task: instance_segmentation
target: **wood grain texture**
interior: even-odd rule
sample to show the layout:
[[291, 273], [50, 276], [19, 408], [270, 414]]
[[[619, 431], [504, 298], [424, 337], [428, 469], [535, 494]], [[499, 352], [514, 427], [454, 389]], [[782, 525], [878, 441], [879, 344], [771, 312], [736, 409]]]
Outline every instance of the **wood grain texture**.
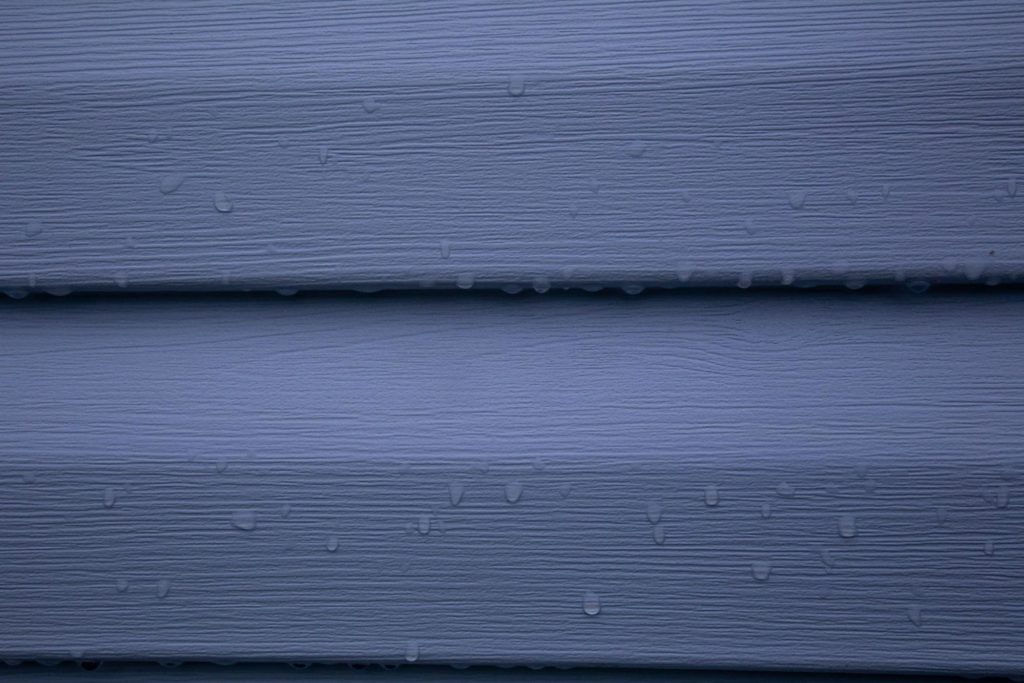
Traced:
[[[405, 666], [392, 670], [381, 670], [376, 666], [315, 665], [268, 663], [222, 665], [198, 663], [138, 663], [106, 662], [92, 670], [93, 663], [86, 663], [90, 671], [69, 662], [57, 665], [39, 666], [28, 662], [12, 667], [0, 666], [0, 680], [33, 683], [62, 683], [66, 681], [101, 680], [122, 683], [174, 683], [180, 681], [195, 683], [234, 681], [261, 683], [304, 681], [368, 681], [388, 683], [713, 683], [908, 683], [907, 677], [899, 676], [836, 674], [787, 674], [704, 671], [682, 671], [622, 669], [542, 669], [473, 667], [465, 669], [432, 666]], [[945, 677], [915, 677], [912, 683], [963, 683], [963, 678]]]
[[855, 2], [527, 2], [503, 5], [472, 2], [404, 3], [31, 3], [18, 0], [0, 4], [0, 290], [104, 290], [479, 287], [750, 285], [827, 282], [1014, 281], [1024, 275], [1024, 8], [1018, 0]]
[[447, 663], [605, 665], [1004, 674], [1024, 672], [1024, 481], [1024, 293], [990, 289], [915, 297], [870, 292], [621, 297], [469, 295], [46, 299], [0, 304], [0, 391], [6, 398], [0, 424], [0, 656], [18, 658], [306, 660]]

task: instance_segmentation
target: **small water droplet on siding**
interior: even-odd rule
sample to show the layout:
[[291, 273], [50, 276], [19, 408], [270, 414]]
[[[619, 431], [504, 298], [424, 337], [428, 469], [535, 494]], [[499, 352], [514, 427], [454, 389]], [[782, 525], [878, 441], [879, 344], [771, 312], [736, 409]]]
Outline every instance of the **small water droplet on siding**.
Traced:
[[653, 529], [652, 533], [653, 539], [656, 544], [660, 545], [664, 544], [665, 540], [665, 532], [663, 524], [656, 524]]
[[770, 562], [763, 560], [752, 562], [752, 574], [755, 580], [760, 581], [767, 581], [772, 570], [772, 566]]
[[572, 486], [569, 484], [564, 484], [559, 487], [559, 495], [564, 499], [569, 498], [572, 492]]
[[982, 259], [969, 259], [965, 262], [964, 269], [965, 276], [971, 281], [975, 281], [981, 278], [984, 273], [987, 264]]
[[233, 201], [222, 191], [217, 191], [214, 195], [214, 205], [216, 210], [221, 213], [230, 213], [233, 208]]
[[866, 286], [866, 280], [859, 278], [851, 278], [845, 281], [845, 285], [847, 288], [854, 291], [859, 290]]
[[128, 285], [128, 279], [126, 274], [122, 272], [119, 272], [114, 275], [114, 281], [116, 286], [120, 288], [126, 288]]
[[1009, 501], [1009, 489], [1005, 484], [998, 487], [996, 493], [995, 504], [996, 508], [1000, 509], [1007, 508]]
[[856, 205], [859, 199], [859, 195], [856, 190], [850, 189], [845, 194], [847, 199], [851, 205]]
[[825, 549], [820, 551], [820, 558], [825, 567], [827, 573], [831, 574], [836, 564], [835, 558], [829, 550]]
[[930, 287], [930, 283], [927, 281], [919, 279], [915, 279], [910, 281], [907, 285], [907, 289], [914, 294], [922, 294], [928, 291]]
[[326, 543], [326, 548], [329, 552], [333, 553], [337, 551], [339, 547], [339, 539], [337, 535], [332, 534], [328, 536]]
[[986, 540], [983, 547], [984, 551], [984, 554], [990, 556], [994, 554], [995, 550], [994, 542], [990, 540]]
[[1007, 195], [1011, 198], [1016, 197], [1018, 190], [1018, 181], [1016, 177], [1010, 177], [1007, 182]]
[[693, 268], [685, 264], [679, 264], [676, 269], [676, 276], [680, 283], [685, 283], [689, 281], [693, 273]]
[[892, 184], [888, 183], [884, 183], [882, 186], [882, 196], [884, 200], [888, 199], [891, 193], [893, 188]]
[[327, 146], [321, 145], [318, 149], [318, 160], [321, 165], [325, 165], [327, 163], [329, 154]]
[[637, 140], [630, 143], [627, 147], [627, 154], [633, 158], [641, 158], [646, 152], [646, 144], [642, 141]]
[[257, 525], [257, 516], [255, 511], [249, 510], [243, 510], [234, 512], [231, 519], [232, 526], [240, 530], [247, 531], [251, 531], [255, 529]]
[[650, 523], [655, 524], [661, 520], [663, 513], [663, 508], [660, 502], [655, 501], [647, 502], [646, 514]]
[[743, 272], [740, 276], [737, 282], [737, 286], [742, 289], [746, 289], [752, 286], [752, 275], [748, 272]]
[[795, 494], [795, 490], [793, 486], [786, 482], [781, 482], [776, 488], [777, 495], [783, 498], [792, 498]]
[[792, 285], [795, 280], [795, 270], [786, 268], [781, 271], [781, 283], [784, 285]]
[[508, 86], [507, 86], [509, 95], [513, 97], [521, 97], [525, 92], [525, 79], [522, 75], [514, 74], [509, 77]]
[[451, 245], [450, 241], [446, 239], [442, 239], [439, 244], [441, 257], [444, 259], [449, 259], [451, 254]]
[[523, 485], [518, 482], [510, 482], [505, 485], [505, 497], [508, 502], [512, 504], [517, 503], [521, 497], [523, 489]]
[[115, 505], [116, 501], [116, 490], [112, 487], [106, 487], [104, 494], [104, 499], [103, 503], [105, 508], [111, 508]]
[[550, 282], [548, 278], [543, 276], [539, 276], [532, 279], [532, 286], [535, 292], [542, 294], [550, 290]]
[[175, 173], [163, 177], [160, 182], [159, 189], [162, 194], [167, 195], [176, 192], [186, 180], [185, 174]]
[[228, 466], [228, 462], [226, 456], [219, 456], [216, 461], [215, 466], [217, 473], [224, 473]]
[[289, 297], [293, 296], [297, 294], [298, 290], [297, 288], [279, 288], [275, 290], [277, 294], [283, 297]]
[[771, 507], [769, 503], [766, 502], [761, 505], [760, 512], [763, 519], [769, 519], [771, 515]]
[[456, 280], [456, 286], [461, 289], [470, 289], [474, 286], [475, 278], [472, 273], [461, 273]]
[[421, 535], [425, 535], [429, 534], [431, 525], [431, 517], [427, 514], [421, 514], [417, 520], [417, 532]]
[[744, 221], [744, 228], [748, 235], [754, 235], [759, 231], [753, 219], [748, 217]]
[[116, 582], [116, 589], [118, 593], [122, 593], [126, 592], [129, 588], [129, 581], [126, 579], [118, 579]]
[[911, 622], [916, 626], [920, 627], [922, 624], [922, 611], [920, 607], [915, 605], [908, 608], [908, 617]]
[[37, 236], [43, 232], [43, 227], [41, 221], [37, 219], [31, 219], [26, 225], [23, 232], [26, 237], [32, 238]]
[[713, 485], [709, 485], [705, 487], [704, 494], [704, 501], [707, 506], [712, 507], [719, 505], [720, 499], [719, 492], [717, 486]]
[[803, 209], [807, 195], [806, 191], [799, 190], [797, 191], [793, 191], [789, 193], [789, 203], [792, 209]]
[[288, 503], [283, 503], [280, 508], [280, 516], [283, 518], [288, 518], [291, 512], [291, 505]]
[[5, 294], [10, 298], [16, 300], [25, 298], [28, 294], [27, 290], [21, 290], [13, 289], [11, 290], [5, 290]]
[[848, 539], [855, 537], [857, 534], [856, 522], [855, 517], [851, 514], [844, 514], [839, 517], [837, 526], [840, 537]]
[[380, 104], [372, 97], [367, 97], [362, 100], [362, 106], [365, 112], [369, 114], [375, 112], [380, 109]]
[[601, 610], [600, 598], [595, 592], [587, 590], [584, 594], [582, 604], [583, 612], [589, 616], [595, 616], [599, 614]]
[[641, 294], [644, 290], [644, 286], [637, 284], [627, 284], [622, 287], [622, 289], [626, 294], [631, 295], [636, 295]]
[[449, 483], [449, 496], [452, 506], [457, 506], [461, 503], [464, 493], [464, 485], [456, 482]]
[[419, 645], [416, 641], [410, 640], [407, 644], [405, 655], [405, 660], [410, 663], [416, 662], [419, 657]]
[[520, 293], [523, 289], [523, 287], [519, 285], [511, 284], [506, 284], [501, 287], [502, 291], [508, 294], [512, 294], [512, 295]]
[[157, 584], [157, 589], [156, 593], [158, 598], [162, 599], [167, 597], [170, 591], [171, 585], [170, 581], [167, 579], [160, 579]]

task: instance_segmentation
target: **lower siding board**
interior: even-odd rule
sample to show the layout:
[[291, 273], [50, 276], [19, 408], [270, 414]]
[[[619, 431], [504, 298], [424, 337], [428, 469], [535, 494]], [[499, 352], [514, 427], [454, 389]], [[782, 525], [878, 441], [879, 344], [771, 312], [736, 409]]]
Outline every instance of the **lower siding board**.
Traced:
[[1024, 453], [1024, 293], [992, 290], [911, 296], [880, 292], [598, 296], [356, 296], [29, 299], [0, 305], [0, 599], [0, 656], [5, 658], [200, 659], [715, 667], [804, 670], [1005, 674], [1024, 672]]

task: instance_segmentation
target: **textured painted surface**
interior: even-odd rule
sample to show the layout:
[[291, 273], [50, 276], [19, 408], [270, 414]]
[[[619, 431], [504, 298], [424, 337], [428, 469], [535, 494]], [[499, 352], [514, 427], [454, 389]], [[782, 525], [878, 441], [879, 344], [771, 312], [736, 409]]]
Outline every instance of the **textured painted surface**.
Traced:
[[0, 305], [0, 463], [0, 656], [11, 658], [248, 659], [666, 666], [1018, 674], [1024, 671], [1024, 481], [1024, 292], [985, 289], [914, 297], [869, 292], [670, 296], [372, 296], [44, 299]]
[[[647, 683], [910, 683], [906, 677], [839, 674], [785, 674], [696, 671], [690, 672], [655, 670], [577, 669], [561, 670], [502, 669], [477, 667], [461, 670], [445, 667], [404, 666], [395, 670], [383, 671], [376, 666], [359, 665], [354, 669], [340, 665], [235, 664], [230, 666], [211, 664], [169, 662], [165, 665], [109, 662], [93, 669], [95, 662], [86, 662], [84, 671], [70, 662], [55, 667], [27, 664], [6, 668], [0, 663], [0, 679], [19, 681], [62, 683], [66, 681], [105, 680], [129, 683], [160, 683], [220, 681], [253, 681], [260, 683], [279, 681], [367, 681], [429, 683]], [[915, 677], [912, 683], [962, 683], [963, 679], [948, 677]]]
[[812, 3], [629, 2], [431, 3], [46, 3], [15, 1], [0, 3], [0, 287], [17, 295], [26, 290], [432, 287], [741, 284], [892, 282], [899, 279], [1008, 281], [1024, 275], [1024, 7], [1016, 0]]

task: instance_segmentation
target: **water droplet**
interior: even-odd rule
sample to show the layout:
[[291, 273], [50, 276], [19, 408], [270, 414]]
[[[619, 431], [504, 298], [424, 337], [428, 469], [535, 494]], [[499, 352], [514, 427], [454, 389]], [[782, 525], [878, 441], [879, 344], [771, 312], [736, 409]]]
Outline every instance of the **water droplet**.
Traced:
[[550, 282], [548, 278], [543, 276], [537, 276], [532, 281], [532, 288], [538, 293], [543, 294], [550, 290]]
[[461, 273], [456, 280], [456, 286], [461, 289], [469, 289], [473, 287], [475, 280], [473, 273]]
[[218, 473], [224, 473], [228, 466], [228, 462], [226, 456], [219, 456], [216, 461], [215, 467]]
[[280, 508], [280, 515], [282, 518], [286, 518], [290, 516], [291, 510], [291, 505], [288, 503], [283, 503]]
[[944, 270], [948, 273], [954, 273], [958, 270], [960, 266], [959, 262], [955, 258], [951, 257], [947, 257], [942, 260], [942, 266]]
[[663, 513], [663, 508], [661, 503], [656, 501], [652, 501], [647, 503], [646, 511], [647, 517], [651, 524], [656, 524], [661, 520]]
[[451, 245], [450, 241], [446, 239], [442, 239], [439, 244], [441, 257], [444, 259], [449, 259], [451, 252]]
[[416, 662], [419, 657], [419, 645], [415, 640], [410, 640], [407, 644], [405, 655], [405, 660], [410, 663]]
[[859, 199], [859, 195], [857, 191], [852, 188], [845, 193], [847, 198], [851, 205], [856, 205]]
[[255, 529], [257, 524], [257, 519], [256, 512], [252, 510], [237, 511], [232, 515], [231, 522], [232, 526], [240, 530], [247, 531], [251, 531]]
[[984, 544], [984, 553], [989, 556], [993, 555], [995, 550], [994, 542], [991, 540], [987, 540]]
[[908, 608], [908, 617], [912, 623], [916, 626], [920, 627], [922, 623], [922, 611], [920, 607], [915, 605]]
[[622, 285], [622, 290], [629, 295], [636, 295], [641, 294], [644, 290], [644, 286], [637, 284], [628, 284], [623, 286]]
[[823, 564], [825, 565], [827, 573], [831, 574], [836, 564], [835, 558], [830, 551], [826, 549], [822, 549], [820, 552], [820, 558]]
[[838, 529], [839, 535], [843, 538], [849, 539], [854, 537], [857, 535], [856, 522], [855, 517], [851, 514], [842, 514], [838, 520]]
[[150, 144], [159, 141], [160, 137], [159, 133], [151, 129], [147, 134], [147, 140]]
[[569, 211], [571, 218], [576, 219], [578, 215], [579, 211], [579, 206], [576, 202], [572, 202], [569, 207]]
[[559, 494], [563, 499], [567, 499], [571, 495], [572, 491], [572, 486], [569, 484], [564, 484], [559, 487]]
[[795, 491], [794, 487], [786, 482], [782, 482], [776, 487], [776, 491], [778, 496], [784, 498], [791, 498], [795, 496]]
[[640, 158], [646, 153], [646, 144], [642, 141], [637, 140], [630, 143], [627, 148], [628, 155], [633, 158]]
[[924, 294], [930, 287], [930, 283], [924, 280], [917, 279], [915, 280], [911, 280], [907, 285], [907, 289], [914, 294]]
[[505, 497], [508, 502], [513, 504], [518, 502], [522, 496], [523, 486], [520, 482], [510, 482], [505, 485]]
[[752, 286], [752, 274], [748, 272], [743, 272], [740, 276], [737, 282], [737, 286], [742, 289], [746, 289]]
[[980, 279], [983, 274], [987, 264], [982, 259], [969, 259], [965, 262], [964, 269], [965, 275], [969, 280], [974, 281]]
[[214, 205], [217, 211], [221, 213], [228, 213], [232, 211], [233, 207], [233, 203], [226, 194], [224, 191], [217, 191], [214, 195]]
[[159, 189], [162, 194], [167, 195], [176, 192], [186, 180], [185, 174], [175, 173], [163, 177], [160, 182]]
[[103, 503], [105, 508], [111, 508], [115, 505], [116, 501], [116, 490], [112, 487], [106, 487], [104, 494], [104, 499]]
[[592, 591], [587, 590], [584, 594], [582, 604], [583, 612], [589, 616], [594, 616], [598, 615], [601, 609], [600, 600], [598, 595]]
[[532, 462], [532, 467], [535, 471], [539, 472], [543, 472], [546, 468], [547, 464], [543, 458], [539, 457], [535, 457]]
[[749, 217], [744, 220], [743, 226], [747, 234], [753, 236], [758, 232], [757, 226], [752, 218]]
[[318, 149], [318, 159], [320, 164], [323, 165], [327, 164], [329, 154], [327, 146], [321, 145]]
[[24, 290], [11, 289], [13, 290], [5, 290], [5, 294], [10, 298], [16, 300], [25, 298], [28, 294], [28, 292]]
[[114, 275], [114, 281], [117, 287], [122, 288], [126, 288], [128, 285], [128, 279], [126, 274], [122, 272], [119, 272]]
[[279, 288], [274, 291], [279, 295], [285, 297], [289, 297], [293, 296], [298, 293], [298, 288]]
[[156, 593], [158, 598], [162, 599], [167, 597], [170, 591], [171, 585], [170, 581], [167, 579], [160, 579], [157, 584], [157, 589]]
[[124, 593], [128, 591], [129, 585], [129, 580], [121, 578], [116, 581], [116, 589], [118, 593]]
[[995, 506], [1000, 509], [1006, 508], [1008, 506], [1009, 498], [1009, 488], [1005, 484], [998, 487], [996, 494]]
[[760, 560], [752, 563], [752, 574], [756, 581], [767, 581], [770, 575], [772, 568], [771, 562]]
[[845, 282], [845, 286], [849, 289], [854, 291], [862, 289], [866, 284], [866, 280], [859, 278], [850, 278]]
[[425, 535], [429, 534], [431, 525], [431, 517], [427, 514], [421, 514], [417, 520], [417, 532], [421, 535]]
[[367, 97], [362, 100], [362, 107], [366, 113], [373, 113], [380, 109], [380, 104], [372, 97]]
[[761, 505], [760, 512], [763, 519], [768, 519], [771, 515], [771, 508], [770, 503], [766, 502]]
[[24, 235], [29, 238], [32, 238], [37, 236], [43, 232], [43, 227], [41, 221], [37, 219], [31, 219], [26, 225], [24, 229]]
[[513, 284], [506, 284], [501, 287], [502, 291], [508, 294], [512, 294], [512, 295], [520, 293], [523, 289], [521, 286]]
[[510, 96], [519, 97], [523, 95], [525, 91], [525, 79], [522, 75], [514, 74], [509, 77], [508, 86], [508, 92]]
[[720, 500], [718, 488], [714, 485], [709, 485], [705, 487], [704, 496], [704, 501], [707, 506], [717, 506]]
[[1018, 182], [1016, 177], [1010, 177], [1007, 182], [1007, 195], [1012, 198], [1017, 196], [1018, 191]]
[[664, 544], [665, 540], [665, 532], [663, 524], [656, 524], [653, 529], [652, 533], [653, 539], [656, 544], [660, 545]]
[[882, 183], [882, 199], [888, 199], [890, 194], [892, 194], [892, 183]]
[[452, 506], [457, 506], [461, 503], [464, 493], [464, 485], [456, 482], [449, 483], [449, 497]]
[[802, 190], [794, 191], [789, 193], [789, 204], [794, 209], [803, 209], [807, 196], [807, 192]]
[[338, 536], [334, 534], [330, 534], [327, 539], [326, 544], [326, 548], [329, 552], [333, 553], [337, 551], [339, 547], [339, 540]]
[[781, 271], [781, 284], [786, 285], [792, 285], [795, 280], [795, 271], [790, 268], [786, 268]]

